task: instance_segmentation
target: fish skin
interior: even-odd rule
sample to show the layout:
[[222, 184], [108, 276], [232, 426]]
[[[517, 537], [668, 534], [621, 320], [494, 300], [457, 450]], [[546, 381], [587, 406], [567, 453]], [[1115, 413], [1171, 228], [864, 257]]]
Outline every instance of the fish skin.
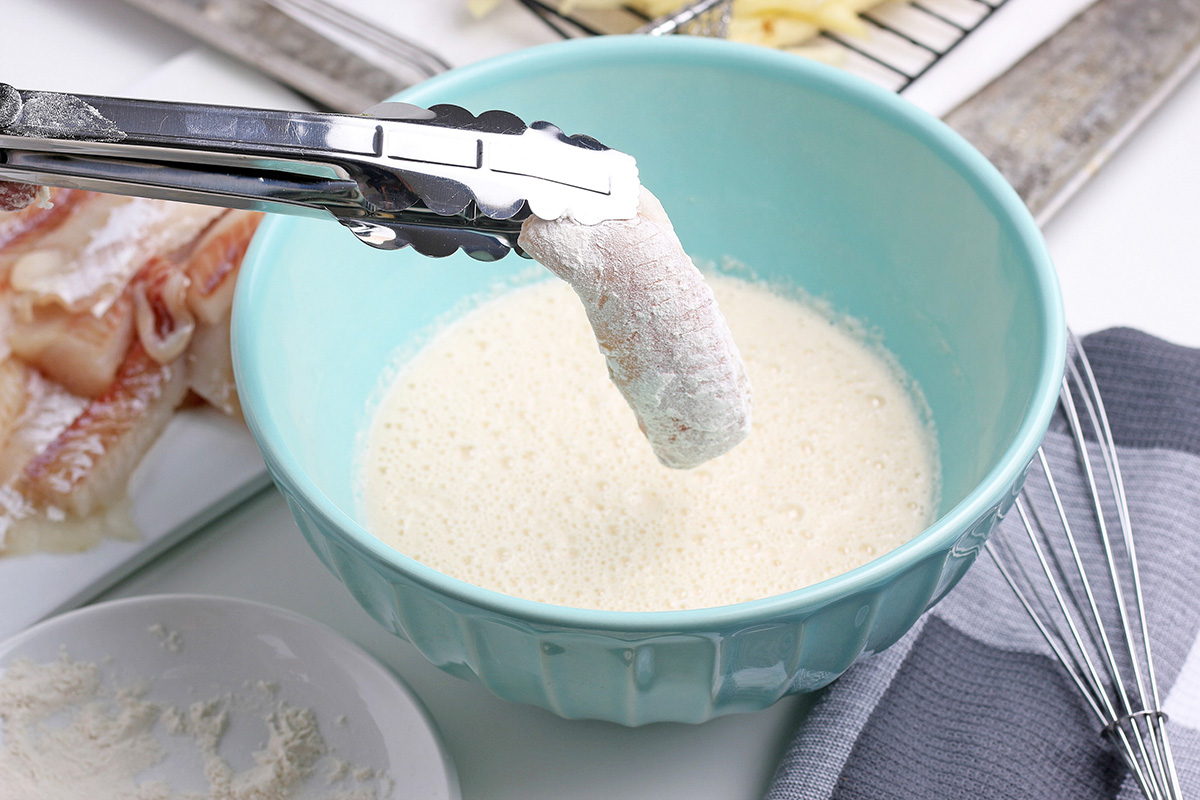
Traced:
[[135, 310], [135, 320], [138, 339], [150, 355], [160, 363], [168, 363], [179, 357], [187, 350], [196, 327], [194, 316], [186, 301], [190, 281], [178, 264], [169, 258], [154, 257], [145, 266], [131, 286]]
[[229, 212], [216, 221], [202, 234], [183, 262], [183, 268], [189, 279], [188, 303], [200, 323], [213, 325], [224, 318], [232, 304], [234, 287], [241, 263], [254, 233], [263, 216], [261, 212], [239, 211]]

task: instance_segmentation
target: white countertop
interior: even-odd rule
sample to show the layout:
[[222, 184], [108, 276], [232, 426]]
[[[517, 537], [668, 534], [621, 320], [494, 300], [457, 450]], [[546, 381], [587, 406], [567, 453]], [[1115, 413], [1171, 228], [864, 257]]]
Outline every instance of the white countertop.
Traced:
[[[746, 800], [760, 797], [803, 708], [803, 699], [791, 698], [762, 713], [723, 718], [700, 726], [664, 724], [631, 730], [605, 723], [563, 721], [544, 711], [502, 702], [475, 685], [451, 677], [430, 666], [413, 648], [379, 628], [309, 551], [278, 493], [268, 490], [117, 585], [105, 598], [152, 593], [193, 592], [253, 599], [292, 609], [333, 627], [393, 668], [426, 702], [458, 767], [464, 797], [522, 800], [617, 797]], [[1191, 77], [1102, 172], [1053, 219], [1045, 231], [1063, 284], [1069, 324], [1080, 334], [1115, 325], [1135, 326], [1176, 343], [1200, 347], [1200, 271], [1196, 257], [1200, 244], [1200, 156], [1195, 149], [1195, 131], [1200, 129], [1200, 76]], [[0, 80], [24, 88], [117, 94], [137, 84], [195, 46], [189, 38], [115, 0], [7, 0], [5, 48], [0, 49]], [[464, 34], [465, 16], [445, 11], [456, 0], [404, 0], [394, 11], [400, 27], [458, 65], [513, 48], [550, 40], [550, 35], [522, 18], [516, 8], [493, 21], [495, 29], [484, 36], [477, 27]]]

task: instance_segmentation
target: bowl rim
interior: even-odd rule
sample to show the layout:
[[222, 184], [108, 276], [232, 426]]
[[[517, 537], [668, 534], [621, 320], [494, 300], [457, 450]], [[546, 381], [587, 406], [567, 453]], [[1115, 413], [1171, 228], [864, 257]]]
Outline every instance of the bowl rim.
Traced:
[[[334, 533], [353, 548], [370, 556], [376, 569], [394, 573], [459, 602], [538, 625], [612, 632], [705, 631], [784, 617], [808, 616], [823, 606], [880, 585], [951, 546], [971, 524], [999, 502], [1019, 480], [1041, 442], [1057, 401], [1066, 352], [1066, 327], [1059, 286], [1044, 238], [1023, 202], [996, 169], [957, 132], [895, 94], [835, 68], [771, 49], [699, 37], [680, 36], [654, 37], [632, 35], [576, 39], [526, 49], [446, 72], [399, 94], [396, 99], [407, 102], [437, 102], [438, 92], [464, 84], [486, 83], [511, 72], [633, 57], [648, 61], [698, 60], [708, 65], [729, 66], [799, 83], [853, 103], [904, 130], [943, 157], [1008, 224], [1013, 238], [1026, 252], [1038, 293], [1037, 318], [1046, 331], [1040, 354], [1041, 365], [1026, 415], [1002, 455], [973, 490], [911, 540], [855, 569], [783, 594], [716, 607], [658, 611], [614, 611], [554, 605], [475, 586], [413, 560], [373, 536], [330, 500], [304, 471], [285, 445], [266, 408], [262, 385], [255, 380], [255, 350], [245, 330], [255, 327], [246, 321], [261, 300], [265, 269], [245, 269], [237, 282], [232, 327], [235, 374], [247, 422], [277, 483], [307, 505], [304, 512], [320, 517], [325, 534]], [[271, 251], [293, 220], [268, 217], [255, 236], [245, 260], [249, 266]]]

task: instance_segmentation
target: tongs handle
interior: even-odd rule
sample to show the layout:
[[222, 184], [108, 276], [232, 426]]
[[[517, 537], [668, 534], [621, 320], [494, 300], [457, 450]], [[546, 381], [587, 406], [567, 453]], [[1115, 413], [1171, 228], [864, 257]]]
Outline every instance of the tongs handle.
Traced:
[[637, 171], [632, 159], [584, 136], [568, 137], [544, 122], [528, 126], [508, 112], [489, 112], [476, 117], [452, 105], [423, 109], [399, 103], [382, 104], [362, 116], [259, 109], [24, 91], [0, 83], [0, 177], [64, 186], [295, 214], [332, 216], [369, 244], [390, 249], [411, 244], [427, 255], [445, 255], [461, 247], [477, 258], [494, 259], [515, 248], [521, 219], [530, 214], [598, 219], [631, 217], [636, 211]]
[[[140, 186], [165, 198], [237, 204], [239, 200], [288, 206], [270, 209], [296, 214], [305, 208], [323, 211], [358, 190], [348, 171], [337, 164], [338, 153], [371, 155], [375, 123], [367, 118], [39, 92], [22, 92], [0, 84], [0, 121], [0, 147], [9, 150], [4, 166], [29, 172], [39, 168], [50, 183], [55, 176], [78, 178], [75, 188], [111, 189]], [[277, 193], [274, 182], [261, 183], [268, 177], [283, 184]]]

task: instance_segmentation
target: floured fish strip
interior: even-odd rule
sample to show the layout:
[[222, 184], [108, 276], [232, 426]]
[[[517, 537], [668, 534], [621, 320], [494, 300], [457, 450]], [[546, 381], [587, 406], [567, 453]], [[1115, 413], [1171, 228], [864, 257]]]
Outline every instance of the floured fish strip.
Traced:
[[130, 351], [113, 384], [103, 395], [92, 401], [76, 419], [25, 467], [23, 476], [28, 497], [37, 505], [57, 507], [77, 516], [86, 516], [121, 498], [129, 475], [163, 429], [186, 394], [187, 386], [184, 363], [160, 364], [148, 355], [139, 341]]
[[202, 233], [187, 253], [183, 266], [188, 277], [188, 304], [202, 324], [213, 324], [221, 320], [231, 308], [237, 273], [252, 236], [261, 219], [261, 214], [250, 212], [236, 212], [224, 215]]
[[[0, 555], [31, 549], [29, 541], [53, 542], [53, 550], [75, 550], [65, 530], [108, 530], [108, 521], [124, 502], [130, 475], [176, 411], [191, 395], [207, 400], [226, 414], [240, 416], [233, 379], [228, 330], [235, 276], [262, 214], [54, 189], [47, 207], [32, 206], [0, 214]], [[52, 522], [59, 527], [42, 534], [29, 531]]]
[[87, 397], [99, 396], [115, 377], [118, 368], [135, 337], [133, 300], [128, 294], [121, 294], [103, 315], [95, 316], [88, 312], [73, 314], [58, 306], [43, 306], [21, 309], [14, 313], [7, 341], [14, 354], [75, 394]]
[[643, 188], [637, 218], [585, 226], [566, 218], [549, 222], [532, 217], [524, 223], [519, 242], [524, 250], [574, 288], [584, 305], [612, 379], [632, 408], [660, 463], [673, 468], [692, 468], [723, 454], [743, 440], [750, 431], [751, 391], [742, 360], [709, 286], [685, 252], [658, 200]]
[[[33, 459], [59, 437], [86, 408], [89, 401], [67, 391], [59, 384], [46, 378], [36, 369], [23, 366], [21, 372], [6, 380], [5, 391], [15, 396], [10, 402], [21, 404], [21, 412], [11, 427], [4, 432], [4, 442], [0, 452], [0, 484], [14, 486], [18, 483], [16, 479]], [[11, 364], [21, 364], [17, 359], [11, 359]]]
[[190, 390], [207, 402], [230, 416], [241, 419], [241, 410], [234, 383], [230, 336], [230, 324], [234, 290], [239, 269], [253, 235], [262, 218], [261, 212], [233, 211], [224, 215], [207, 228], [189, 248], [181, 263], [188, 280], [187, 304], [196, 321], [196, 328], [185, 355]]
[[35, 305], [54, 304], [72, 312], [87, 310], [97, 317], [104, 314], [120, 295], [134, 275], [150, 257], [174, 252], [190, 243], [206, 226], [224, 212], [217, 208], [150, 199], [95, 195], [84, 212], [74, 215], [41, 241], [37, 247], [19, 257], [12, 266], [10, 279], [14, 290], [21, 292]]

